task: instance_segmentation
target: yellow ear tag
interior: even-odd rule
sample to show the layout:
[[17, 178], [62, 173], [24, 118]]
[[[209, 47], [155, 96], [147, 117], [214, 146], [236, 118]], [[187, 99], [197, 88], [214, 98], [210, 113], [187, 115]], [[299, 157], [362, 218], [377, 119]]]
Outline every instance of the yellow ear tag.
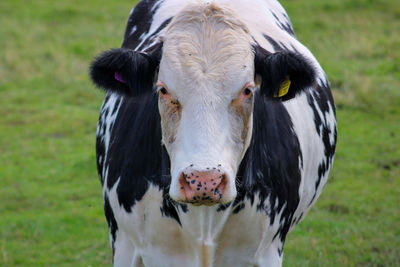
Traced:
[[289, 76], [287, 76], [285, 81], [281, 84], [278, 95], [278, 97], [281, 97], [287, 94], [289, 90], [290, 84], [291, 86], [291, 80], [290, 82]]

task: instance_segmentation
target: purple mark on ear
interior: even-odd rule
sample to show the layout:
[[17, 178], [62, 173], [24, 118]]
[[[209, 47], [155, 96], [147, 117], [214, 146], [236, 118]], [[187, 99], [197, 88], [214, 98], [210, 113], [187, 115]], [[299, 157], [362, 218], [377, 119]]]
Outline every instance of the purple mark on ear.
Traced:
[[118, 72], [115, 72], [114, 74], [114, 78], [118, 81], [122, 83], [125, 83], [126, 85], [126, 81], [120, 76]]

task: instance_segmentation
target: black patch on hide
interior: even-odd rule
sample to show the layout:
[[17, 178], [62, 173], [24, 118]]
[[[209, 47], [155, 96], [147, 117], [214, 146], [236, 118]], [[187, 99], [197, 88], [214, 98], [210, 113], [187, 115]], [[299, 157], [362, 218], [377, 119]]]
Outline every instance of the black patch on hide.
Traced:
[[[243, 201], [247, 198], [254, 201], [254, 197], [258, 192], [260, 200], [257, 204], [257, 210], [266, 212], [270, 219], [270, 225], [274, 223], [276, 215], [282, 211], [282, 215], [280, 219], [280, 226], [277, 234], [283, 242], [290, 227], [293, 216], [299, 202], [298, 190], [300, 185], [301, 175], [299, 167], [302, 163], [302, 154], [297, 136], [293, 130], [293, 126], [289, 115], [283, 105], [281, 101], [267, 97], [257, 92], [255, 98], [253, 121], [253, 133], [251, 143], [240, 165], [237, 177], [241, 186], [238, 191], [238, 196], [235, 202], [239, 202]], [[267, 199], [270, 201], [266, 204]]]

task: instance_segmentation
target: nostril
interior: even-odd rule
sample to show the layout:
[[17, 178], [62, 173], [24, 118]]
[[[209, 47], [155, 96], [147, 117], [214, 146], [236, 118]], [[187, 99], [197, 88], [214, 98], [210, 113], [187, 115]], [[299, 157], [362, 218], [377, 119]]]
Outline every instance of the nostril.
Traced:
[[215, 195], [219, 195], [219, 196], [221, 199], [223, 194], [224, 194], [228, 180], [225, 174], [218, 176], [219, 184], [217, 187], [218, 182], [214, 182], [213, 185], [216, 186], [214, 193]]
[[179, 183], [181, 191], [184, 195], [186, 199], [190, 198], [192, 194], [191, 194], [193, 190], [192, 189], [190, 185], [190, 184], [194, 184], [194, 180], [190, 180], [190, 177], [185, 173], [183, 171], [179, 177]]

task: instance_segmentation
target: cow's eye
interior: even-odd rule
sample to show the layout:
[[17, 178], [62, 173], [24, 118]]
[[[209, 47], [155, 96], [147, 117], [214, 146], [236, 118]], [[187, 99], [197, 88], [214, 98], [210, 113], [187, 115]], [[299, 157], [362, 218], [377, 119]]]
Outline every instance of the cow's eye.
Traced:
[[159, 90], [160, 94], [164, 95], [168, 95], [168, 91], [163, 87]]
[[163, 82], [159, 81], [156, 85], [158, 86], [158, 91], [161, 97], [165, 97], [164, 98], [169, 96], [169, 93], [167, 87]]
[[246, 84], [243, 88], [241, 92], [241, 97], [245, 99], [246, 99], [252, 96], [253, 95], [254, 87], [254, 83], [250, 83], [250, 82]]
[[248, 96], [252, 94], [252, 92], [249, 88], [245, 88], [243, 92], [244, 95]]

